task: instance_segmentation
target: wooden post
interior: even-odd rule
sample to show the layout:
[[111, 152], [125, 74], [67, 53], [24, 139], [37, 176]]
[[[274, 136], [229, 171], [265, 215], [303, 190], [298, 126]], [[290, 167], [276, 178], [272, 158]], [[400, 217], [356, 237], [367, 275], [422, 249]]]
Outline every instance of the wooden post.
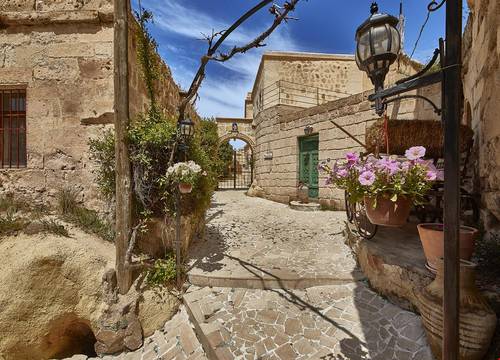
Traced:
[[116, 235], [115, 239], [116, 257], [115, 263], [118, 287], [121, 294], [126, 294], [132, 283], [131, 270], [125, 267], [126, 256], [132, 225], [132, 204], [131, 171], [127, 139], [126, 133], [129, 121], [128, 52], [128, 22], [129, 0], [114, 0], [114, 95], [115, 117], [115, 145], [116, 167]]
[[445, 132], [444, 147], [445, 178], [444, 183], [444, 294], [443, 309], [444, 317], [443, 360], [457, 360], [459, 356], [459, 283], [460, 263], [459, 256], [460, 174], [459, 133], [462, 89], [461, 70], [461, 49], [462, 13], [462, 0], [446, 0], [446, 38], [444, 82], [443, 86], [444, 92], [444, 128]]

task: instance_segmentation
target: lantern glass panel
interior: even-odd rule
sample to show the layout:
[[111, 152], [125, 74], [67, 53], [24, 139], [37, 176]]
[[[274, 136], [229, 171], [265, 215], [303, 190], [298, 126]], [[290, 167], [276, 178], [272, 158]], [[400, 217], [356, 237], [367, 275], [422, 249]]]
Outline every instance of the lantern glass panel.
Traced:
[[372, 56], [370, 46], [370, 36], [369, 31], [367, 31], [360, 36], [358, 43], [358, 50], [359, 60], [362, 62], [366, 61], [366, 60]]
[[401, 43], [400, 35], [397, 29], [393, 27], [390, 27], [392, 37], [392, 41], [391, 52], [397, 55], [400, 51]]
[[374, 52], [373, 56], [387, 53], [388, 49], [389, 41], [391, 34], [385, 25], [375, 26], [371, 31], [372, 35], [373, 46]]

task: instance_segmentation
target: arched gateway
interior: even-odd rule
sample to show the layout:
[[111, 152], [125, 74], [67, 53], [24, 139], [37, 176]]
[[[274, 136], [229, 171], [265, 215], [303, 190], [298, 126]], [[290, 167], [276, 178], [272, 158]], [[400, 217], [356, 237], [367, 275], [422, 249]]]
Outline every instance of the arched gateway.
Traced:
[[251, 186], [253, 179], [253, 169], [254, 161], [253, 157], [255, 146], [255, 141], [254, 130], [252, 124], [252, 119], [236, 118], [216, 118], [218, 128], [219, 144], [222, 144], [231, 140], [241, 140], [247, 144], [239, 149], [232, 148], [232, 159], [228, 161], [223, 173], [219, 179], [219, 189], [246, 189]]

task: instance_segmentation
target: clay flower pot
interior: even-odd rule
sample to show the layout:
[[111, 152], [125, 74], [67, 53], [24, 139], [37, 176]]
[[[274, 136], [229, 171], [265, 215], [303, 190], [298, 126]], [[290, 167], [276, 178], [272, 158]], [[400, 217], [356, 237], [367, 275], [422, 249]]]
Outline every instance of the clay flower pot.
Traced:
[[[431, 272], [436, 273], [437, 263], [440, 258], [444, 256], [444, 228], [443, 224], [437, 223], [423, 223], [417, 225], [420, 238], [427, 261], [426, 266]], [[461, 225], [459, 238], [460, 246], [460, 258], [466, 260], [470, 260], [472, 256], [476, 239], [478, 232], [478, 230], [474, 228]]]
[[187, 183], [179, 183], [178, 188], [179, 186], [179, 191], [183, 194], [187, 194], [192, 192], [192, 190], [193, 186], [191, 184]]
[[[459, 309], [459, 360], [479, 360], [483, 358], [489, 347], [496, 325], [496, 315], [486, 300], [479, 292], [475, 285], [475, 264], [461, 259], [460, 268], [460, 279], [459, 284], [460, 290]], [[437, 261], [437, 275], [434, 281], [422, 290], [414, 292], [422, 319], [430, 347], [436, 359], [442, 359], [443, 321], [443, 313], [442, 309], [444, 282], [444, 263], [442, 258]]]
[[412, 201], [410, 198], [399, 196], [396, 202], [394, 202], [388, 198], [383, 196], [378, 196], [376, 202], [376, 207], [374, 207], [375, 199], [372, 197], [366, 197], [365, 195], [364, 199], [367, 216], [371, 223], [378, 225], [396, 227], [403, 226], [406, 222], [411, 210]]

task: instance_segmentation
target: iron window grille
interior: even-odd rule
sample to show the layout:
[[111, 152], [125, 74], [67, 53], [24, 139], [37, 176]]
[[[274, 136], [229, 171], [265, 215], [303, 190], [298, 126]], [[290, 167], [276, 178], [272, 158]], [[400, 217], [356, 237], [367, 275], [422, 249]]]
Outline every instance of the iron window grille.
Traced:
[[0, 168], [21, 168], [26, 167], [27, 162], [26, 141], [26, 89], [0, 89]]

